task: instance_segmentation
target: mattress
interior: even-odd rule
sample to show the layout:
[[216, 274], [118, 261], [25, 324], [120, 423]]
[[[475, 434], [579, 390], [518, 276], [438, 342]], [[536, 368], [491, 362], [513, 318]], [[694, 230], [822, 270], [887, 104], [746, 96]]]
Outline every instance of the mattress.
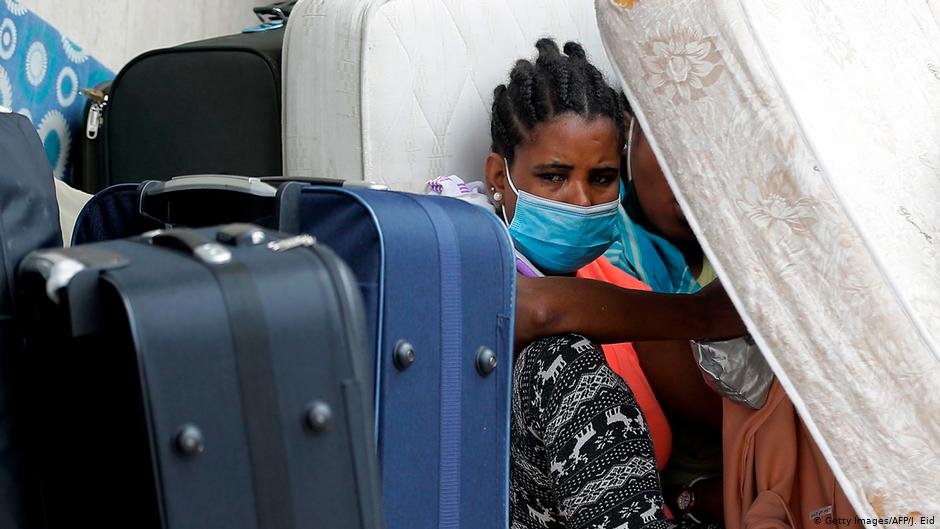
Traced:
[[923, 0], [764, 0], [757, 2], [738, 0], [596, 0], [599, 25], [609, 55], [674, 190], [704, 249], [860, 517], [940, 513], [940, 359], [940, 251], [940, 31], [931, 11], [938, 8]]
[[493, 88], [508, 81], [508, 73], [516, 59], [535, 57], [534, 42], [544, 36], [554, 37], [561, 44], [570, 39], [582, 42], [589, 56], [610, 79], [614, 78], [598, 35], [593, 0], [302, 0], [294, 9], [287, 28], [283, 58], [283, 119], [284, 165], [285, 175], [338, 178], [382, 183], [399, 190], [422, 192], [426, 181], [441, 175], [455, 174], [467, 180], [482, 179], [483, 161], [490, 148], [489, 121]]

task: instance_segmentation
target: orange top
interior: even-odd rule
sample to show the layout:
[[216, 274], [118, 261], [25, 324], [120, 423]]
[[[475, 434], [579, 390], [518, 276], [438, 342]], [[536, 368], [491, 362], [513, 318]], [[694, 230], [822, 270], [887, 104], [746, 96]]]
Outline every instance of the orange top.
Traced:
[[723, 398], [723, 473], [725, 528], [730, 529], [754, 529], [833, 528], [839, 526], [857, 528], [862, 526], [824, 457], [811, 437], [779, 382], [775, 380], [770, 389], [766, 403], [758, 411]]
[[[636, 351], [630, 343], [602, 345], [607, 362], [613, 371], [623, 378], [633, 393], [650, 429], [657, 466], [661, 470], [665, 467], [671, 453], [671, 430], [664, 414], [640, 366]], [[603, 256], [577, 271], [577, 277], [604, 281], [623, 288], [650, 291], [650, 287], [615, 266]]]

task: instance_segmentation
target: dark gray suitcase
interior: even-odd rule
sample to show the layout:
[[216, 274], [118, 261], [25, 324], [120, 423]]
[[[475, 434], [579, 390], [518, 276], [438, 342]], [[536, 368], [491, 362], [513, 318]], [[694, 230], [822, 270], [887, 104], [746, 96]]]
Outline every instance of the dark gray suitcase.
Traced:
[[133, 527], [137, 529], [228, 529], [379, 528], [381, 521], [372, 427], [371, 381], [373, 375], [358, 287], [347, 267], [331, 252], [306, 236], [288, 237], [243, 224], [197, 230], [171, 230], [141, 237], [31, 254], [22, 264], [20, 278], [28, 319], [29, 378], [31, 389], [31, 440], [40, 454], [43, 497], [48, 527]]
[[107, 89], [107, 98], [98, 93], [86, 122], [83, 173], [78, 182], [80, 189], [92, 193], [117, 183], [138, 183], [147, 180], [167, 180], [175, 176], [191, 174], [241, 174], [255, 176], [282, 175], [281, 122], [281, 53], [284, 29], [269, 31], [234, 34], [146, 52], [125, 65]]
[[27, 253], [40, 248], [61, 246], [61, 238], [52, 172], [39, 137], [29, 120], [19, 114], [0, 113], [0, 529], [27, 527], [23, 491], [29, 487], [18, 423], [14, 419], [11, 406], [16, 395], [15, 383], [21, 382], [13, 374], [16, 369], [15, 363], [22, 355], [22, 336], [14, 318], [15, 303], [14, 272], [19, 262]]

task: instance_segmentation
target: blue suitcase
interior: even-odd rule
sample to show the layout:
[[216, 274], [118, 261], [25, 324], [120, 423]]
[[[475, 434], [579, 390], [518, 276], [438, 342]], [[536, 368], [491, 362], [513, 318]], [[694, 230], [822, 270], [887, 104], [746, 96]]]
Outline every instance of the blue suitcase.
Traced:
[[479, 207], [454, 199], [375, 190], [313, 186], [290, 183], [281, 188], [279, 230], [309, 233], [336, 251], [351, 267], [362, 291], [376, 359], [377, 435], [386, 526], [390, 529], [483, 529], [508, 527], [509, 424], [515, 283], [513, 252], [508, 233], [496, 216]]

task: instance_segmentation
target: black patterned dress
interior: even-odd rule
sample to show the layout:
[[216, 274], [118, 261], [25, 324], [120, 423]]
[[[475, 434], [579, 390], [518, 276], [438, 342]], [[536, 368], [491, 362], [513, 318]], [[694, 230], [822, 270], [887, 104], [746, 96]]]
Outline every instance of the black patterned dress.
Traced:
[[676, 527], [675, 523], [666, 520], [663, 510], [663, 496], [649, 429], [630, 389], [607, 365], [603, 352], [584, 337], [571, 334], [538, 340], [523, 350], [514, 361], [511, 439], [511, 511], [512, 529], [623, 529]]

